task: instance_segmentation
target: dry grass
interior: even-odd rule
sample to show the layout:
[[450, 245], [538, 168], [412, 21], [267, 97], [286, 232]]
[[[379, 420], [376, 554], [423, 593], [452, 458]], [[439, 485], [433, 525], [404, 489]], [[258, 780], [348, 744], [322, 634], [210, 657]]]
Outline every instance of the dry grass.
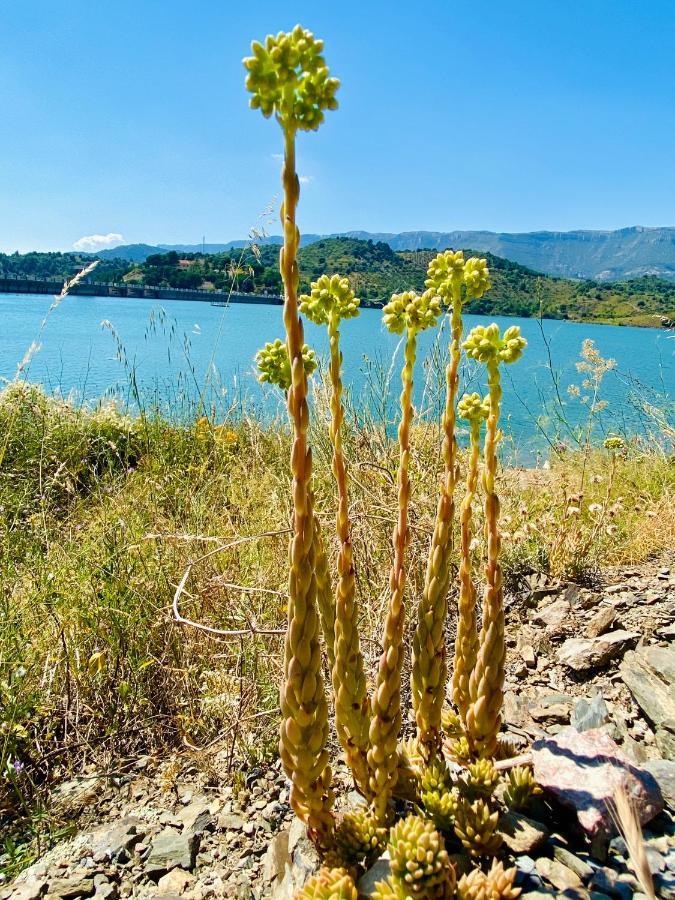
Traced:
[[[47, 398], [38, 390], [15, 384], [0, 395], [0, 431], [6, 434], [0, 478], [0, 754], [3, 772], [16, 763], [22, 771], [4, 778], [4, 806], [15, 815], [22, 800], [58, 774], [174, 742], [200, 748], [224, 740], [232, 766], [276, 752], [278, 687], [281, 673], [281, 634], [208, 635], [175, 622], [171, 603], [183, 572], [192, 565], [180, 606], [182, 616], [218, 629], [275, 632], [285, 626], [287, 564], [285, 530], [289, 523], [288, 432], [284, 426], [266, 427], [250, 419], [215, 428], [203, 421], [192, 427], [176, 427], [159, 418], [130, 419], [111, 409], [90, 413]], [[509, 584], [517, 585], [528, 572], [540, 569], [581, 576], [604, 562], [637, 561], [673, 542], [673, 466], [662, 454], [629, 450], [617, 458], [609, 489], [610, 456], [605, 451], [568, 455], [547, 471], [506, 470], [501, 476], [505, 534], [504, 565]], [[344, 445], [351, 471], [351, 510], [364, 650], [369, 671], [374, 673], [386, 603], [392, 528], [395, 520], [397, 447], [377, 427], [348, 428]], [[417, 426], [413, 436], [409, 609], [421, 595], [441, 468], [436, 426]], [[327, 536], [332, 535], [335, 503], [328, 442], [320, 409], [314, 427], [316, 509]], [[476, 535], [482, 535], [481, 512], [476, 509]], [[478, 571], [482, 547], [475, 547]], [[577, 496], [583, 471], [583, 498]]]

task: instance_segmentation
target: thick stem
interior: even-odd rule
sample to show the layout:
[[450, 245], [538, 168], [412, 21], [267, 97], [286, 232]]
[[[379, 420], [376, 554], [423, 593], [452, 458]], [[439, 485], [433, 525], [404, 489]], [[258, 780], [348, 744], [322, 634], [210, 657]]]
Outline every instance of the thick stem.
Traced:
[[460, 289], [459, 284], [454, 291], [452, 314], [452, 340], [450, 350], [450, 361], [446, 369], [446, 400], [442, 423], [444, 437], [442, 450], [445, 470], [438, 503], [434, 529], [427, 566], [423, 596], [418, 608], [417, 626], [413, 642], [412, 697], [417, 726], [417, 736], [425, 756], [430, 757], [441, 745], [441, 720], [447, 674], [445, 631], [447, 611], [447, 597], [450, 581], [450, 559], [453, 547], [454, 494], [458, 476], [455, 405], [458, 388], [462, 330]]
[[315, 574], [317, 585], [317, 603], [322, 631], [324, 635], [329, 669], [331, 673], [335, 662], [335, 605], [332, 582], [329, 564], [319, 520], [315, 514], [313, 527], [315, 548]]
[[499, 522], [499, 500], [495, 488], [499, 415], [502, 395], [498, 361], [494, 359], [487, 363], [490, 404], [484, 447], [483, 487], [485, 496], [485, 508], [487, 555], [485, 571], [486, 583], [483, 604], [483, 620], [479, 640], [479, 650], [474, 669], [470, 677], [470, 693], [471, 703], [467, 713], [467, 732], [473, 752], [480, 757], [493, 757], [496, 749], [502, 711], [505, 655], [503, 593], [502, 573], [499, 563], [500, 544]]
[[283, 172], [284, 203], [282, 212], [284, 241], [280, 254], [280, 268], [285, 290], [284, 317], [292, 380], [288, 395], [288, 409], [293, 428], [293, 443], [291, 459], [293, 510], [293, 530], [289, 551], [289, 587], [288, 626], [285, 647], [285, 670], [280, 693], [282, 720], [280, 730], [280, 754], [286, 773], [291, 780], [290, 803], [299, 818], [306, 823], [318, 843], [327, 844], [333, 827], [331, 783], [331, 771], [326, 747], [328, 736], [328, 711], [323, 682], [317, 609], [316, 552], [311, 486], [312, 458], [307, 439], [309, 416], [307, 400], [307, 379], [302, 359], [303, 331], [299, 317], [297, 292], [299, 279], [297, 260], [299, 234], [296, 224], [296, 209], [299, 196], [299, 183], [295, 168], [295, 133], [289, 129], [285, 133], [285, 156]]
[[480, 419], [473, 419], [470, 424], [470, 452], [466, 483], [466, 491], [460, 511], [461, 540], [459, 578], [458, 618], [452, 688], [453, 692], [453, 700], [466, 728], [466, 718], [470, 700], [469, 682], [476, 660], [478, 645], [476, 606], [476, 589], [473, 577], [471, 554], [472, 524], [472, 505], [477, 489], [480, 448]]
[[358, 630], [358, 610], [355, 597], [356, 592], [349, 511], [347, 474], [342, 442], [342, 428], [344, 416], [341, 373], [342, 357], [339, 345], [339, 320], [333, 314], [329, 321], [328, 329], [330, 348], [331, 408], [330, 436], [333, 448], [332, 467], [337, 486], [338, 502], [336, 529], [340, 545], [338, 560], [338, 579], [335, 597], [335, 663], [332, 670], [335, 704], [336, 731], [357, 786], [362, 793], [369, 795], [369, 772], [367, 760], [369, 715], [366, 680]]
[[384, 628], [382, 652], [379, 663], [376, 687], [372, 697], [372, 717], [370, 727], [370, 747], [368, 758], [371, 771], [370, 781], [374, 810], [378, 817], [384, 818], [398, 776], [398, 760], [397, 745], [401, 723], [401, 672], [404, 655], [403, 639], [405, 614], [404, 595], [406, 582], [405, 555], [409, 532], [408, 513], [410, 490], [409, 468], [410, 450], [410, 429], [413, 416], [412, 398], [413, 372], [416, 355], [416, 332], [408, 330], [405, 348], [405, 362], [402, 372], [402, 391], [400, 399], [401, 419], [398, 431], [400, 454], [398, 477], [398, 519], [392, 535], [394, 558], [390, 576], [390, 600]]

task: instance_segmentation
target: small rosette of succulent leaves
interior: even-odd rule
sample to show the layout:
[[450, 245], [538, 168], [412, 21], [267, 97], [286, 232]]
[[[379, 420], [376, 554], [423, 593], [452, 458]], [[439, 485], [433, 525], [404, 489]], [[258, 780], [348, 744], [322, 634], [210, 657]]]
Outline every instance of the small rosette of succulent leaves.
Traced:
[[311, 877], [300, 891], [295, 894], [295, 900], [357, 900], [358, 893], [351, 875], [344, 868], [334, 868], [322, 867], [317, 874]]
[[515, 363], [521, 356], [528, 342], [522, 337], [518, 326], [512, 326], [506, 329], [502, 337], [499, 327], [495, 322], [487, 326], [478, 326], [474, 327], [463, 344], [464, 349], [469, 357], [485, 364], [496, 361], [508, 364]]
[[462, 876], [457, 885], [457, 900], [514, 900], [521, 894], [521, 889], [513, 885], [517, 870], [515, 866], [505, 870], [502, 862], [493, 858], [490, 870], [486, 873], [479, 868], [475, 868], [469, 873]]
[[360, 301], [355, 296], [348, 278], [337, 274], [331, 276], [323, 275], [317, 280], [312, 282], [310, 294], [300, 296], [300, 312], [317, 325], [327, 325], [358, 316]]
[[[269, 342], [256, 353], [256, 362], [259, 373], [259, 381], [277, 386], [286, 391], [291, 387], [291, 368], [286, 343], [277, 338], [274, 342]], [[316, 353], [305, 343], [302, 349], [302, 354], [304, 369], [307, 376], [311, 375], [317, 367]]]
[[444, 844], [443, 838], [431, 823], [420, 817], [411, 814], [407, 818], [399, 820], [391, 829], [388, 846], [390, 859], [391, 875], [387, 882], [378, 886], [379, 897], [408, 897], [428, 900], [453, 896], [455, 888], [455, 873]]
[[535, 796], [543, 792], [537, 784], [530, 768], [520, 766], [516, 766], [508, 771], [507, 783], [503, 798], [505, 805], [511, 809], [520, 810], [527, 810]]
[[264, 43], [254, 41], [251, 46], [252, 56], [245, 58], [243, 63], [247, 71], [246, 88], [252, 94], [250, 106], [261, 111], [265, 117], [276, 115], [283, 128], [293, 131], [298, 130], [306, 131], [317, 130], [324, 120], [324, 111], [337, 109], [338, 103], [335, 95], [339, 87], [339, 80], [330, 76], [323, 53], [323, 41], [318, 39], [309, 31], [298, 25], [289, 33], [280, 32], [276, 35], [268, 35]]

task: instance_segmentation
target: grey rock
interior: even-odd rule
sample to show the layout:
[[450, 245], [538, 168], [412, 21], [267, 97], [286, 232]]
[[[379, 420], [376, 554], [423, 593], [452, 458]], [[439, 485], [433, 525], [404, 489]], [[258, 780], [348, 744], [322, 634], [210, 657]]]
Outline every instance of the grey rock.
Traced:
[[11, 889], [6, 896], [11, 896], [12, 900], [38, 900], [46, 890], [47, 886], [47, 881], [43, 879], [32, 879], [22, 884], [15, 885], [13, 891]]
[[530, 853], [538, 849], [547, 839], [549, 835], [549, 831], [546, 826], [518, 812], [510, 811], [500, 819], [500, 830], [504, 837], [504, 842], [513, 853], [521, 855]]
[[612, 897], [622, 898], [622, 900], [631, 900], [635, 890], [638, 886], [636, 880], [631, 876], [617, 873], [616, 871], [608, 867], [599, 867], [595, 872], [590, 886]]
[[242, 831], [245, 824], [245, 821], [243, 817], [239, 815], [230, 813], [222, 813], [218, 819], [217, 826], [219, 830], [230, 831]]
[[289, 852], [289, 831], [285, 830], [278, 833], [270, 842], [263, 858], [263, 878], [266, 883], [271, 883], [277, 880], [281, 880], [284, 876], [286, 864], [290, 862], [291, 858]]
[[600, 694], [596, 694], [591, 700], [581, 699], [577, 702], [572, 712], [570, 721], [572, 726], [578, 731], [581, 732], [602, 727], [610, 721], [610, 715], [606, 703]]
[[639, 637], [638, 633], [619, 630], [592, 639], [578, 638], [571, 638], [566, 640], [558, 652], [557, 657], [559, 662], [575, 671], [582, 672], [604, 667], [613, 659], [621, 655], [632, 645], [636, 643]]
[[128, 817], [111, 827], [107, 827], [93, 831], [91, 844], [92, 858], [94, 862], [117, 861], [125, 862], [128, 858], [128, 853], [135, 844], [143, 839], [148, 827], [139, 819], [135, 817]]
[[643, 768], [647, 770], [654, 778], [658, 785], [666, 805], [671, 811], [675, 812], [675, 761], [671, 760], [650, 760], [643, 764]]
[[553, 637], [562, 633], [569, 628], [571, 608], [569, 602], [563, 599], [559, 599], [537, 611], [533, 617], [534, 624], [545, 625], [545, 632], [548, 637]]
[[194, 867], [199, 841], [198, 835], [178, 831], [167, 826], [153, 838], [148, 856], [144, 864], [144, 869], [147, 875], [151, 877], [163, 874], [176, 867], [191, 871]]
[[670, 731], [674, 731], [675, 715], [675, 650], [651, 646], [640, 648], [634, 652], [627, 653], [620, 666], [621, 677], [633, 695], [636, 701], [652, 722], [658, 727], [664, 727]]
[[390, 861], [388, 852], [385, 852], [374, 864], [371, 868], [366, 871], [357, 882], [357, 888], [359, 897], [370, 897], [374, 890], [377, 882], [386, 880], [391, 873]]
[[675, 733], [664, 728], [656, 729], [655, 738], [655, 742], [657, 747], [664, 758], [668, 760], [675, 760]]

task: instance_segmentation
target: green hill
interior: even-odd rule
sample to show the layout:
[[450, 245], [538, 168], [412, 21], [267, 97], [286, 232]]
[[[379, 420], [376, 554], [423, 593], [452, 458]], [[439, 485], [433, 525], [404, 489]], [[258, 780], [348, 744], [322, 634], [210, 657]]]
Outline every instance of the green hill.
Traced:
[[[537, 316], [618, 324], [661, 325], [661, 319], [675, 319], [675, 282], [651, 276], [616, 282], [577, 281], [538, 273], [524, 266], [486, 252], [494, 286], [486, 296], [469, 304], [467, 311], [491, 315]], [[227, 290], [232, 286], [239, 291], [281, 294], [281, 281], [278, 269], [278, 245], [265, 245], [258, 248], [237, 248], [214, 254], [168, 252], [151, 254], [142, 262], [108, 258], [101, 262], [91, 279], [102, 282], [123, 281], [154, 286]], [[308, 290], [310, 282], [322, 274], [338, 272], [349, 277], [358, 296], [370, 300], [386, 300], [392, 293], [408, 289], [423, 290], [428, 261], [436, 254], [436, 250], [393, 250], [388, 243], [345, 237], [321, 239], [301, 248], [299, 254], [302, 290]], [[84, 257], [76, 254], [33, 254], [0, 256], [0, 275], [27, 274], [36, 277], [67, 277], [82, 266]]]

